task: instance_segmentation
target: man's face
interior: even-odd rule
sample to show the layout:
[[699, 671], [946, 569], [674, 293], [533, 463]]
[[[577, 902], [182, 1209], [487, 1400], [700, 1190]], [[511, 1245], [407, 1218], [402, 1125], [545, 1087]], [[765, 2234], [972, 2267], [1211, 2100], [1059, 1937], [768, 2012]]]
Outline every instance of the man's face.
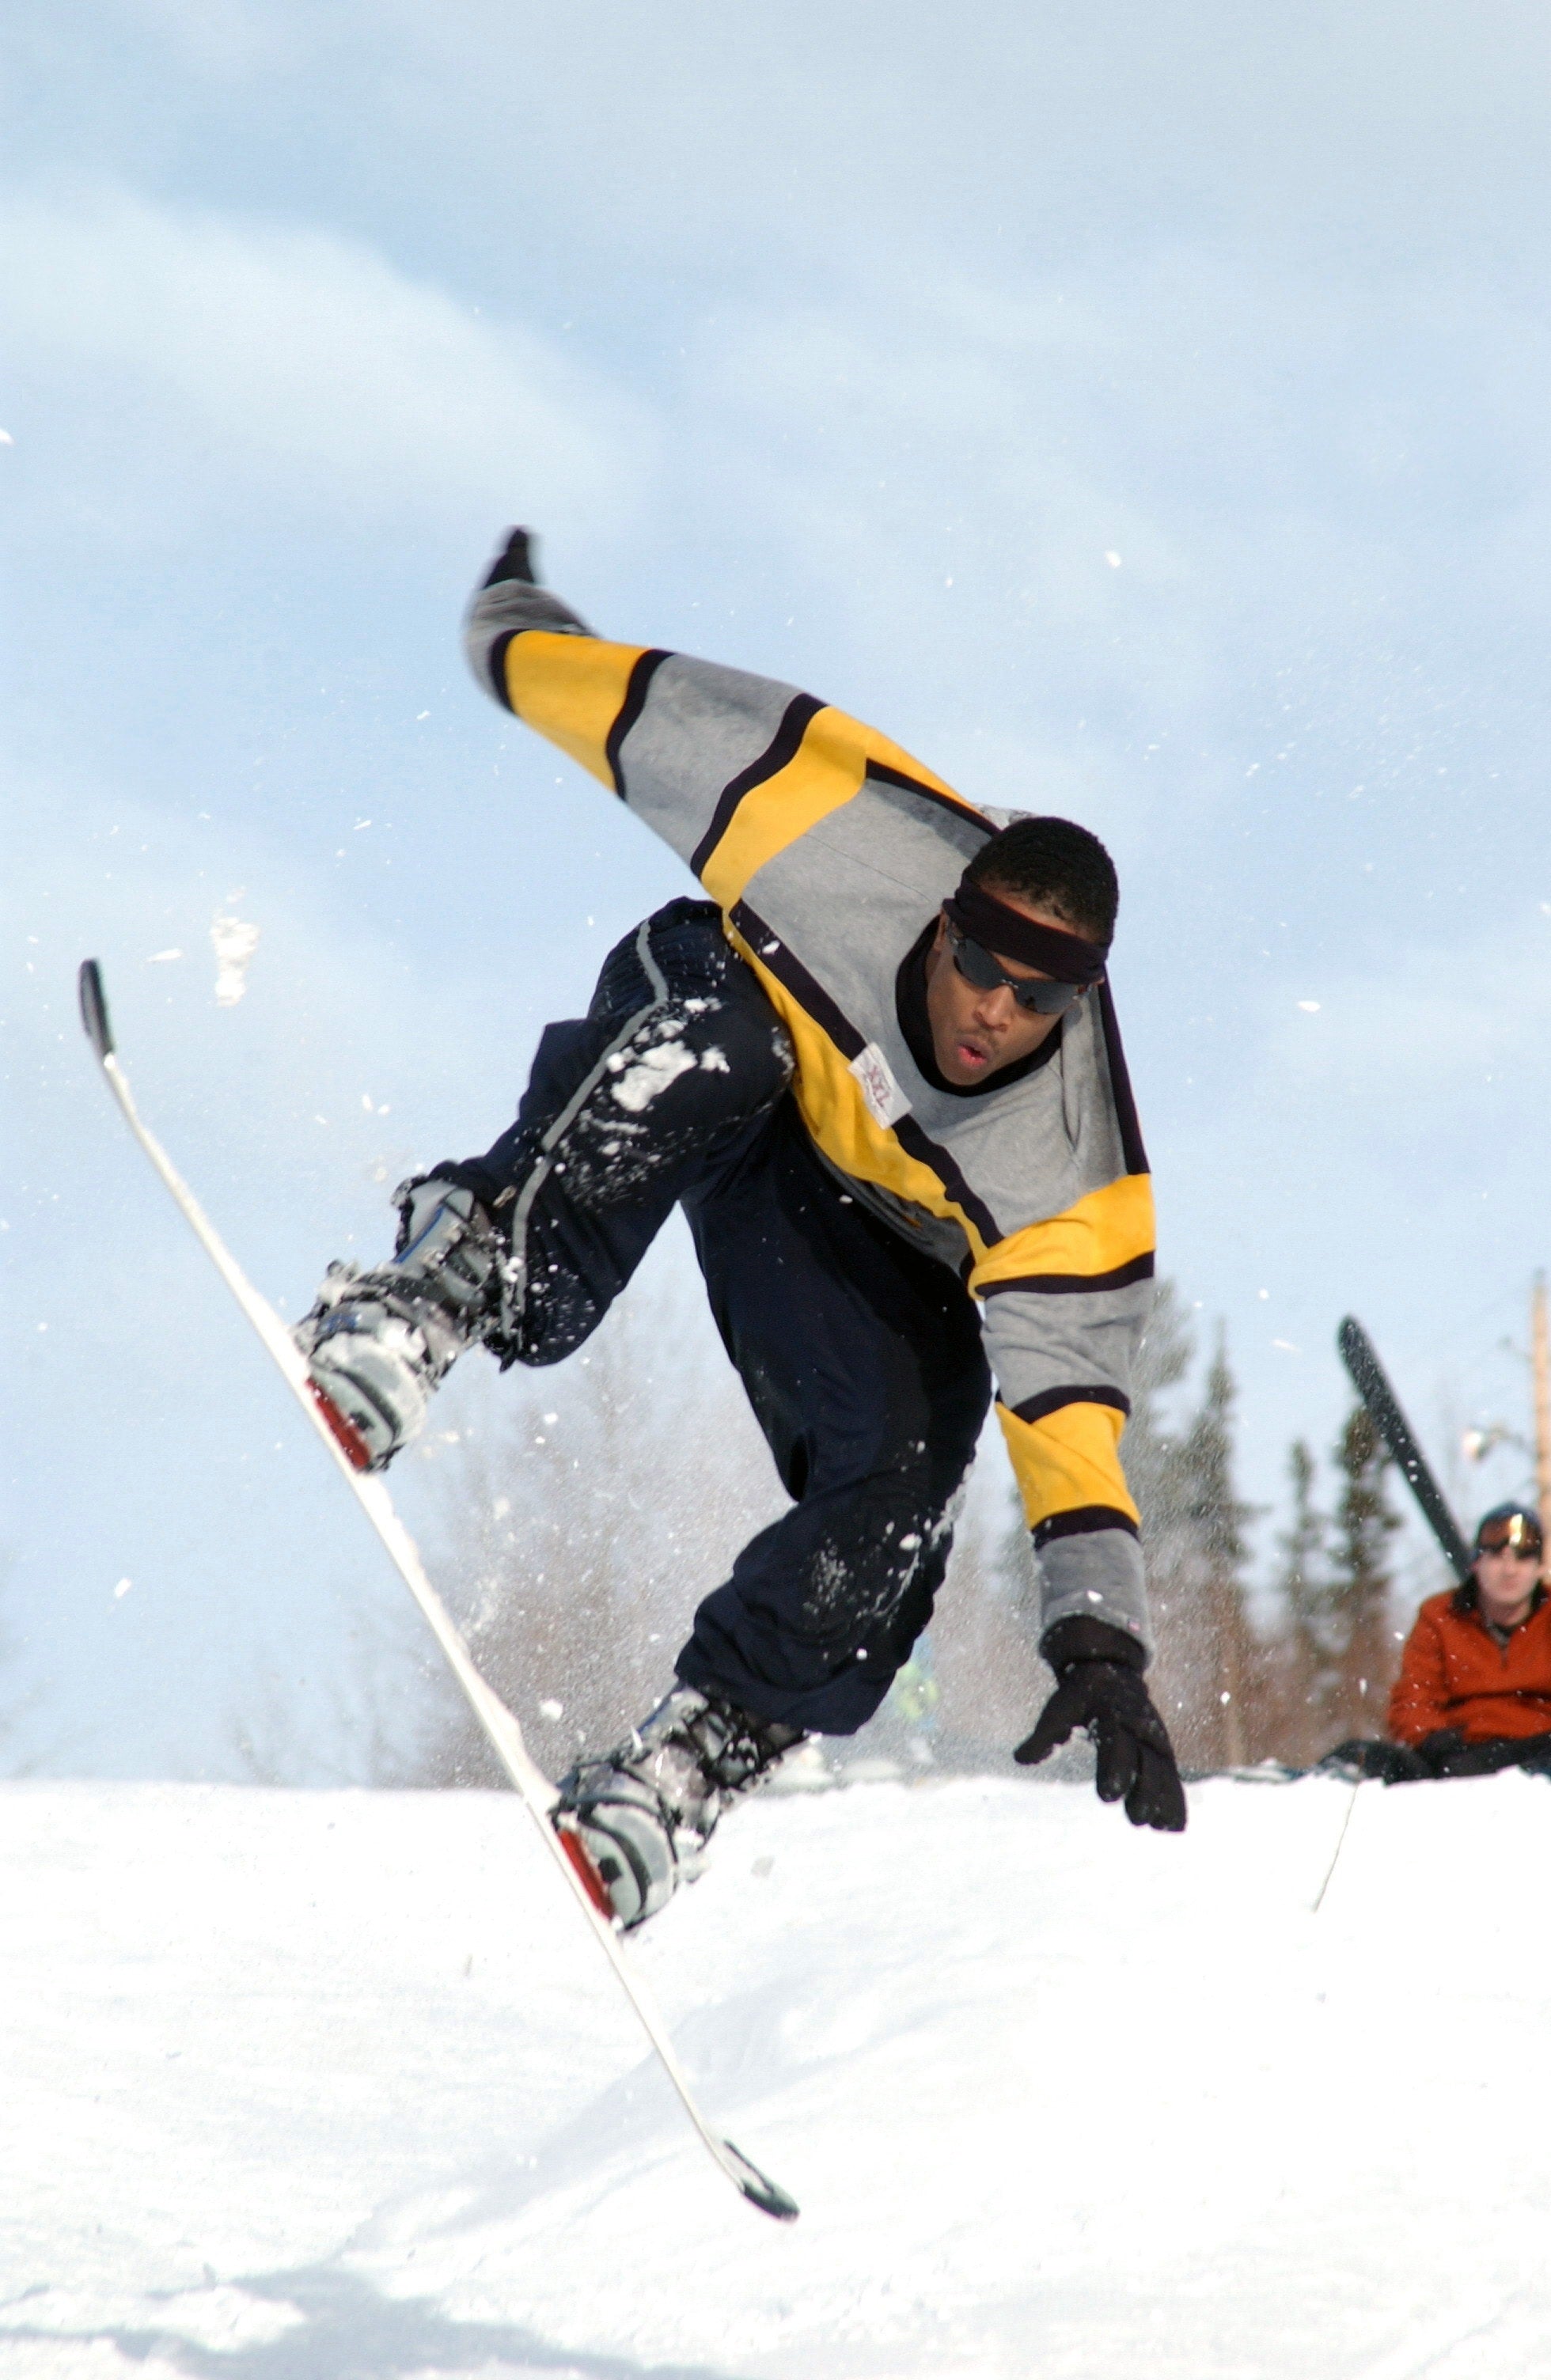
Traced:
[[1482, 1549], [1475, 1557], [1473, 1568], [1481, 1608], [1485, 1617], [1502, 1628], [1516, 1625], [1524, 1615], [1539, 1576], [1541, 1555], [1539, 1547], [1515, 1549], [1510, 1544], [1496, 1550]]
[[[982, 990], [968, 981], [954, 964], [946, 918], [939, 916], [936, 934], [927, 956], [927, 1005], [937, 1066], [947, 1082], [968, 1088], [1036, 1051], [1054, 1030], [1060, 1018], [1023, 1009], [1006, 985]], [[1035, 922], [1070, 934], [1070, 923], [999, 887], [996, 898]], [[1039, 971], [993, 953], [1008, 975], [1021, 980], [1051, 980]]]

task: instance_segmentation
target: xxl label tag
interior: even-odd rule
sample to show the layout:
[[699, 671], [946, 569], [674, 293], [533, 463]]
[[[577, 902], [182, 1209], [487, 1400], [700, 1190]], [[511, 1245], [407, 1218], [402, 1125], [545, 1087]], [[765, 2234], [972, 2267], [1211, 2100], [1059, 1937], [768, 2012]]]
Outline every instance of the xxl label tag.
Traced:
[[881, 1050], [870, 1042], [850, 1064], [849, 1071], [858, 1083], [866, 1104], [870, 1113], [880, 1125], [890, 1127], [910, 1111], [910, 1102], [900, 1087]]

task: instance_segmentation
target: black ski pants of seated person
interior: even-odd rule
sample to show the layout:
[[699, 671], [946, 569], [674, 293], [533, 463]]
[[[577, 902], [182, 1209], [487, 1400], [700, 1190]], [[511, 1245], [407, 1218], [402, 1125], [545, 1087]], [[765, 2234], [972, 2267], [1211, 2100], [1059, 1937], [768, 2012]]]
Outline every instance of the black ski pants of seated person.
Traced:
[[[500, 1352], [505, 1364], [550, 1365], [582, 1344], [625, 1285], [675, 1203], [684, 1207], [721, 1337], [743, 1383], [793, 1507], [744, 1548], [728, 1580], [706, 1597], [676, 1666], [681, 1680], [755, 1715], [820, 1733], [851, 1734], [874, 1713], [929, 1615], [948, 1561], [956, 1497], [971, 1462], [991, 1393], [975, 1307], [953, 1273], [911, 1246], [850, 1196], [817, 1157], [791, 1093], [791, 1044], [754, 973], [728, 945], [715, 905], [682, 899], [659, 911], [608, 957], [587, 1018], [547, 1027], [515, 1123], [483, 1158], [437, 1171], [467, 1185], [511, 1235], [516, 1293]], [[706, 1446], [707, 1493], [716, 1494], [714, 1445]]]

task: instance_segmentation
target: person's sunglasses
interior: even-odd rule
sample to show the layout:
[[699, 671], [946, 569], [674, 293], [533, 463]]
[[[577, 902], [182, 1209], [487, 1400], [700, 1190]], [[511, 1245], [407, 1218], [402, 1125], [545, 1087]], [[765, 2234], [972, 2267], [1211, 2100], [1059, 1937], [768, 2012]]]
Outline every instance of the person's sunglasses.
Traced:
[[1496, 1524], [1489, 1533], [1484, 1533], [1478, 1543], [1478, 1551], [1492, 1554], [1511, 1552], [1521, 1560], [1540, 1561], [1543, 1550], [1541, 1540], [1520, 1521]]
[[953, 962], [959, 973], [977, 990], [988, 990], [1004, 987], [1011, 990], [1018, 1005], [1026, 1011], [1048, 1015], [1061, 1015], [1082, 997], [1084, 986], [1058, 981], [1015, 978], [1006, 971], [993, 954], [949, 921], [946, 927]]

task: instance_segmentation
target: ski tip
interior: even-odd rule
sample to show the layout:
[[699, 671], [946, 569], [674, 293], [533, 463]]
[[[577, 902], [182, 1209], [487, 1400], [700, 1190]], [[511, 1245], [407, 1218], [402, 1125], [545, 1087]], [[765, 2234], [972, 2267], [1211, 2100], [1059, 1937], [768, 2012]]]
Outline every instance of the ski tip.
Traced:
[[1341, 1320], [1336, 1335], [1337, 1348], [1348, 1372], [1360, 1392], [1365, 1395], [1370, 1383], [1376, 1385], [1382, 1376], [1375, 1353], [1362, 1325], [1351, 1315]]
[[114, 1044], [105, 995], [99, 963], [94, 959], [86, 959], [79, 967], [79, 990], [83, 1027], [100, 1062], [113, 1053]]
[[796, 2219], [801, 2212], [797, 2204], [779, 2185], [761, 2173], [730, 2141], [723, 2139], [721, 2144], [726, 2165], [744, 2197], [762, 2212], [779, 2221], [789, 2222]]

